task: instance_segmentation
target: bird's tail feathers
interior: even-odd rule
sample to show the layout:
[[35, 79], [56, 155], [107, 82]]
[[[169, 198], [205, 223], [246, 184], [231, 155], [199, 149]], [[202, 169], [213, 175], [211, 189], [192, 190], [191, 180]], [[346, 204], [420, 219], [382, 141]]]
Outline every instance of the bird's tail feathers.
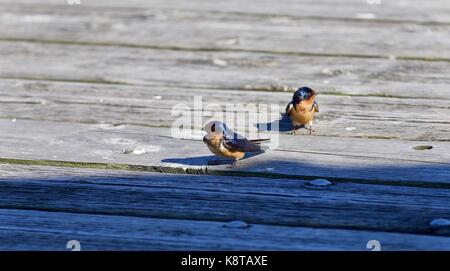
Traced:
[[251, 143], [258, 144], [269, 142], [272, 140], [269, 138], [266, 139], [257, 139], [249, 140]]
[[270, 149], [270, 147], [266, 145], [260, 145], [263, 143], [267, 143], [271, 141], [271, 139], [269, 138], [265, 139], [258, 139], [248, 140], [252, 143], [253, 143], [256, 148], [256, 151], [265, 151], [269, 149]]

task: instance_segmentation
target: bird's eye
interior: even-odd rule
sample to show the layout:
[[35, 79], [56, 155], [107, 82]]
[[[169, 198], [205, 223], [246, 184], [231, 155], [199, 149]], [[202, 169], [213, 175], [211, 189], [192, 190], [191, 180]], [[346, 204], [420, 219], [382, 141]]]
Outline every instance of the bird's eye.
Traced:
[[214, 132], [215, 132], [215, 122], [211, 127], [211, 131]]

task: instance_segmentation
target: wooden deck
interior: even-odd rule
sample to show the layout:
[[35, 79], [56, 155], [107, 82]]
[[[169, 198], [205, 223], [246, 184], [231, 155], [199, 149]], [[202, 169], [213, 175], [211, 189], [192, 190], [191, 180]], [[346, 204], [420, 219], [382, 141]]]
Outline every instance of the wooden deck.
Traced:
[[[81, 0], [81, 5], [68, 5], [65, 0], [0, 0], [0, 250], [66, 250], [68, 240], [79, 240], [82, 250], [366, 250], [368, 240], [379, 240], [382, 250], [450, 250], [450, 2], [446, 0], [426, 1], [391, 1], [341, 0], [294, 1], [242, 0], [149, 1]], [[237, 167], [206, 165], [212, 156], [202, 141], [200, 127], [193, 125], [193, 137], [173, 138], [170, 129], [176, 118], [170, 111], [178, 102], [192, 105], [196, 96], [201, 96], [205, 104], [265, 103], [285, 106], [292, 96], [291, 89], [306, 85], [319, 91], [320, 112], [317, 116], [314, 135], [290, 136], [280, 128], [279, 145], [263, 154], [246, 159]], [[331, 185], [314, 185], [314, 179], [327, 179]], [[265, 136], [278, 136], [278, 131], [262, 131]], [[274, 112], [269, 121], [277, 121], [281, 112]]]

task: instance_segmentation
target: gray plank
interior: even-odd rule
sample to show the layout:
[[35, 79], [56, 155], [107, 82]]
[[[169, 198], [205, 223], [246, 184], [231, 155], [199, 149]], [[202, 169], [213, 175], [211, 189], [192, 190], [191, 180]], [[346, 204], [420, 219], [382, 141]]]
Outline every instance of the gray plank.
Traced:
[[[131, 0], [127, 1], [113, 0], [98, 0], [94, 1], [82, 1], [82, 5], [91, 8], [114, 8], [139, 10], [152, 8], [167, 9], [210, 11], [236, 13], [268, 15], [280, 15], [298, 17], [319, 17], [325, 19], [342, 19], [361, 18], [356, 15], [363, 13], [373, 13], [375, 16], [374, 20], [401, 22], [407, 21], [420, 23], [421, 22], [426, 23], [439, 22], [446, 23], [450, 21], [448, 1], [444, 0], [437, 0], [430, 2], [426, 2], [414, 0], [394, 1], [380, 1], [379, 5], [375, 4], [371, 5], [369, 1], [349, 0], [343, 0], [339, 1], [339, 5], [335, 5], [335, 1], [329, 0], [304, 1], [284, 0], [279, 1], [259, 0], [242, 1], [234, 0], [230, 0], [226, 1], [222, 0], [211, 1], [203, 0], [177, 0], [173, 1], [155, 0], [150, 1], [146, 0]], [[0, 3], [9, 5], [22, 4], [33, 7], [45, 5], [50, 5], [56, 7], [64, 5], [60, 0], [47, 0], [39, 1], [38, 6], [34, 0], [1, 0]]]
[[[182, 103], [199, 114], [201, 109], [216, 104], [229, 113], [235, 109], [227, 107], [228, 104], [264, 104], [277, 105], [279, 109], [271, 112], [263, 123], [279, 124], [281, 132], [285, 133], [290, 127], [290, 122], [280, 114], [292, 97], [292, 91], [282, 92], [240, 91], [236, 90], [218, 91], [195, 88], [184, 91], [176, 87], [154, 86], [137, 86], [28, 80], [1, 80], [0, 85], [0, 118], [9, 118], [94, 123], [130, 124], [146, 126], [170, 127], [180, 117], [171, 113], [175, 105]], [[405, 99], [389, 97], [354, 97], [325, 94], [319, 94], [318, 101], [321, 109], [315, 120], [316, 135], [331, 137], [352, 137], [412, 140], [450, 141], [450, 107], [447, 100], [431, 99]], [[250, 128], [256, 130], [255, 123], [267, 113], [257, 111], [257, 107], [248, 114], [256, 121]], [[198, 130], [211, 114], [205, 111], [203, 122], [188, 125]], [[195, 97], [201, 97], [203, 104], [201, 108], [195, 108], [194, 103]], [[178, 107], [185, 114], [191, 114], [191, 111]], [[239, 128], [249, 130], [249, 128], [238, 124]]]
[[0, 214], [0, 250], [52, 250], [67, 251], [66, 244], [70, 239], [80, 241], [81, 251], [98, 250], [214, 250], [366, 250], [366, 243], [370, 240], [380, 240], [382, 250], [450, 250], [449, 238], [408, 234], [348, 230], [322, 229], [260, 225], [253, 225], [245, 229], [232, 229], [223, 227], [224, 223], [203, 221], [177, 220], [115, 216], [110, 216], [18, 210], [9, 210], [1, 209]]
[[[223, 89], [285, 91], [287, 87], [297, 87], [305, 85], [315, 88], [320, 92], [338, 95], [355, 95], [437, 98], [449, 99], [450, 94], [448, 90], [450, 62], [403, 61], [399, 60], [367, 59], [302, 56], [278, 56], [266, 53], [185, 51], [103, 46], [89, 46], [62, 44], [49, 44], [18, 42], [0, 42], [1, 60], [0, 77], [79, 81], [91, 83], [117, 83], [147, 85], [159, 85], [179, 87], [180, 89], [198, 87], [219, 91]], [[28, 63], [33, 65], [23, 65]]]
[[0, 208], [82, 213], [196, 220], [221, 221], [223, 222], [239, 220], [252, 224], [337, 228], [448, 235], [448, 231], [441, 229], [435, 230], [428, 224], [435, 218], [449, 218], [449, 208], [450, 190], [347, 183], [339, 183], [326, 187], [314, 187], [304, 181], [283, 179], [248, 178], [216, 176], [181, 175], [90, 170], [37, 167], [10, 165], [1, 165], [0, 188]]
[[357, 139], [337, 140], [329, 137], [309, 136], [293, 136], [281, 135], [278, 147], [275, 140], [266, 153], [243, 160], [239, 167], [231, 168], [227, 165], [206, 167], [207, 161], [214, 158], [202, 141], [202, 131], [193, 131], [193, 135], [185, 134], [171, 134], [171, 130], [166, 128], [142, 127], [129, 125], [117, 126], [101, 124], [88, 124], [19, 120], [0, 120], [2, 131], [0, 143], [2, 161], [7, 163], [9, 159], [47, 160], [77, 162], [81, 167], [86, 162], [105, 163], [144, 166], [146, 170], [164, 171], [168, 170], [201, 172], [217, 170], [232, 171], [239, 173], [282, 174], [288, 177], [309, 176], [379, 181], [393, 181], [408, 184], [422, 185], [440, 183], [449, 183], [449, 142], [432, 142], [433, 149], [425, 151], [417, 151], [410, 148], [417, 144], [430, 144], [430, 142], [406, 142], [393, 140]]
[[[47, 7], [38, 5], [26, 8], [9, 4], [1, 7], [6, 15], [0, 17], [0, 23], [5, 26], [0, 30], [0, 37], [4, 38], [19, 39], [56, 40], [68, 42], [84, 42], [138, 46], [215, 49], [274, 52], [292, 54], [346, 55], [358, 57], [377, 57], [388, 58], [392, 56], [402, 59], [450, 59], [448, 32], [450, 32], [450, 22], [443, 24], [414, 24], [414, 22], [393, 23], [385, 21], [359, 20], [327, 20], [323, 17], [315, 18], [276, 16], [264, 16], [241, 13], [162, 9], [140, 9], [124, 11], [102, 7], [94, 9], [89, 5], [81, 5], [75, 8], [65, 5]], [[445, 8], [450, 8], [449, 2], [441, 4]], [[368, 13], [377, 16], [373, 13], [366, 12], [360, 16], [364, 16]], [[350, 19], [358, 17], [355, 13]], [[322, 9], [330, 9], [324, 5]]]

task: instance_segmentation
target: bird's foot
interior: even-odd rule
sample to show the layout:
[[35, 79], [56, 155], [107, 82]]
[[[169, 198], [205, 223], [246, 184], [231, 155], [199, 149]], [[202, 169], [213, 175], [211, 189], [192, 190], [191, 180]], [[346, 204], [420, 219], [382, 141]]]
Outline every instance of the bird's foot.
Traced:
[[292, 131], [288, 132], [288, 135], [296, 135], [297, 134], [296, 130], [290, 130]]
[[228, 167], [229, 168], [234, 168], [238, 167], [239, 163], [238, 165], [238, 160], [234, 160]]

